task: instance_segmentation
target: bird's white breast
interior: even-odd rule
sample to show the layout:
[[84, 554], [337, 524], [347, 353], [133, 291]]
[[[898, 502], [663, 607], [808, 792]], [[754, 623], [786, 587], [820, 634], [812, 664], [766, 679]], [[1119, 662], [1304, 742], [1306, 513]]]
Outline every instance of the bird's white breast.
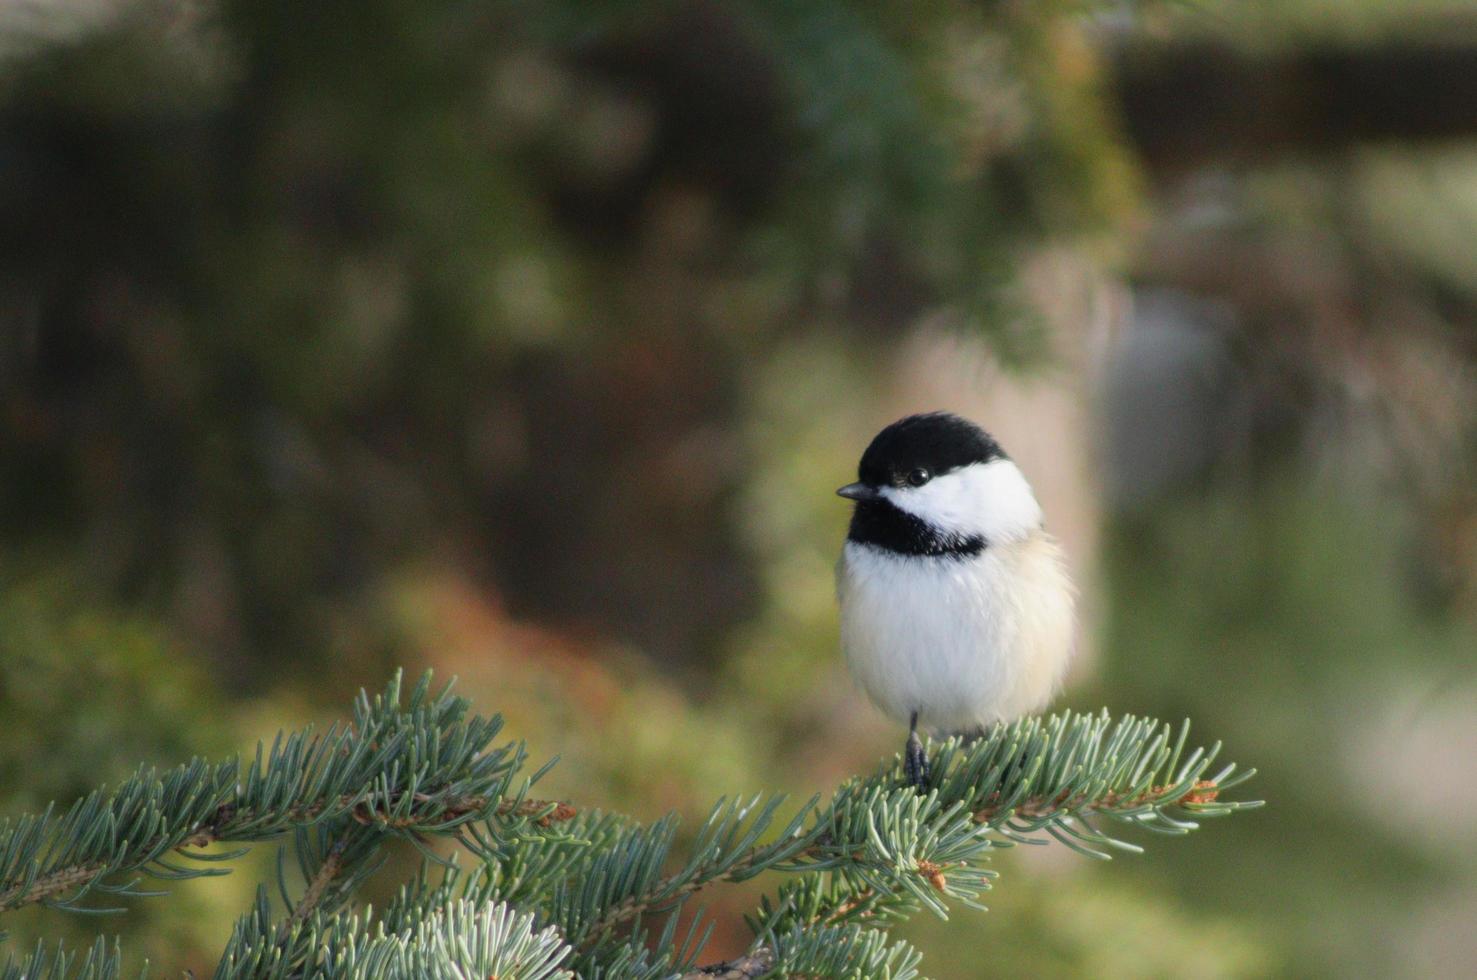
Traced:
[[964, 731], [1042, 709], [1055, 693], [1069, 659], [1073, 630], [1073, 592], [1056, 542], [1040, 529], [1019, 539], [989, 546], [978, 555], [962, 558], [905, 555], [848, 540], [837, 571], [843, 649], [852, 672], [869, 697], [886, 713], [905, 722], [915, 710], [923, 727], [942, 732]]

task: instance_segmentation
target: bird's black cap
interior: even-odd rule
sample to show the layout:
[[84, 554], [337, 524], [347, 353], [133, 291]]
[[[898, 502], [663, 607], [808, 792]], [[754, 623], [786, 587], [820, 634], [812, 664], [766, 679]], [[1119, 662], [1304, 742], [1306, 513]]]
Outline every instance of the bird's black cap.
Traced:
[[913, 469], [926, 469], [930, 475], [939, 475], [971, 464], [991, 461], [1006, 456], [999, 445], [984, 429], [966, 419], [948, 412], [932, 412], [909, 416], [891, 424], [878, 433], [862, 456], [858, 469], [860, 483], [870, 486], [901, 485]]

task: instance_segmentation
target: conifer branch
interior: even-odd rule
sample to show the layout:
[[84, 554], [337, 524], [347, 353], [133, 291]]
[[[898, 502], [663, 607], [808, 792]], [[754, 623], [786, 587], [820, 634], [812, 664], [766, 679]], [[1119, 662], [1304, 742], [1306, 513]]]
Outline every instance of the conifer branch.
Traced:
[[[416, 825], [416, 819], [392, 816], [399, 805], [393, 794], [386, 809], [377, 810], [348, 796], [299, 808], [290, 808], [277, 818], [282, 827], [279, 832], [265, 838], [256, 830], [249, 836], [237, 836], [234, 829], [241, 823], [251, 823], [272, 815], [243, 812], [234, 804], [223, 804], [209, 821], [192, 829], [172, 849], [181, 856], [194, 858], [189, 849], [204, 849], [213, 844], [269, 840], [284, 836], [294, 828], [313, 824], [325, 811], [348, 810], [359, 823], [403, 830]], [[0, 912], [46, 901], [84, 885], [100, 876], [115, 871], [106, 862], [96, 861], [59, 868], [35, 878], [28, 886], [18, 881], [0, 892]], [[572, 818], [576, 810], [568, 804], [558, 801], [524, 799], [500, 801], [492, 812], [493, 818], [532, 819], [542, 827]], [[443, 814], [449, 821], [480, 814], [487, 810], [488, 801], [484, 796], [446, 799], [442, 805]], [[141, 852], [155, 853], [167, 844], [169, 835], [159, 835], [138, 845]], [[124, 865], [123, 871], [148, 869]], [[430, 799], [421, 794], [420, 802]]]
[[[547, 767], [524, 778], [522, 745], [491, 746], [501, 722], [468, 715], [466, 702], [418, 683], [403, 707], [398, 677], [380, 697], [358, 699], [353, 723], [317, 736], [307, 731], [280, 736], [251, 762], [193, 763], [162, 774], [145, 769], [110, 794], [92, 793], [59, 817], [51, 811], [0, 824], [0, 911], [36, 902], [76, 911], [91, 892], [138, 896], [138, 873], [166, 879], [225, 873], [218, 865], [242, 853], [213, 854], [206, 848], [292, 837], [303, 889], [295, 900], [279, 861], [277, 903], [264, 889], [236, 926], [216, 973], [221, 980], [318, 975], [405, 980], [424, 976], [513, 975], [551, 980], [596, 974], [607, 980], [694, 980], [774, 975], [916, 977], [919, 953], [887, 936], [890, 925], [922, 910], [945, 916], [953, 903], [976, 907], [996, 874], [985, 865], [997, 848], [1055, 840], [1095, 858], [1140, 848], [1093, 825], [1095, 821], [1171, 834], [1189, 833], [1202, 820], [1258, 805], [1226, 796], [1252, 773], [1212, 767], [1219, 748], [1187, 749], [1187, 731], [1144, 719], [1068, 713], [998, 726], [978, 739], [930, 743], [931, 781], [922, 794], [907, 784], [898, 758], [780, 820], [781, 796], [718, 803], [681, 855], [673, 816], [649, 824], [526, 795]], [[680, 938], [676, 931], [684, 903], [709, 885], [746, 880], [767, 871], [785, 878], [749, 920], [757, 940], [746, 956], [705, 967], [696, 965], [708, 933], [699, 916]], [[399, 838], [423, 849], [422, 873], [378, 918], [351, 906], [358, 887], [378, 867], [385, 842]], [[82, 957], [43, 947], [0, 968], [0, 978], [117, 978], [119, 958], [99, 944]], [[465, 869], [425, 846], [433, 836], [456, 842], [477, 860]]]
[[18, 960], [12, 957], [8, 962], [0, 963], [0, 980], [118, 980], [121, 974], [121, 955], [117, 942], [99, 938], [82, 953], [68, 950], [58, 944], [52, 949], [39, 940], [28, 955]]
[[[163, 773], [143, 768], [111, 794], [94, 791], [59, 817], [52, 810], [0, 824], [0, 913], [34, 903], [73, 905], [95, 889], [128, 895], [142, 892], [110, 882], [139, 872], [162, 880], [224, 874], [217, 857], [200, 851], [217, 842], [247, 844], [282, 838], [296, 830], [345, 817], [402, 836], [418, 833], [456, 837], [470, 820], [484, 819], [557, 821], [573, 815], [567, 804], [527, 799], [512, 783], [527, 756], [520, 743], [489, 748], [502, 726], [500, 717], [465, 719], [468, 703], [445, 692], [432, 697], [427, 674], [402, 710], [399, 677], [377, 698], [359, 697], [353, 723], [316, 736], [310, 729], [277, 738], [270, 748], [259, 744], [254, 763], [233, 759], [212, 765], [199, 760]], [[210, 864], [201, 867], [170, 864], [172, 855]]]
[[300, 923], [306, 920], [322, 899], [329, 885], [339, 874], [343, 867], [343, 854], [349, 843], [349, 838], [341, 837], [335, 842], [328, 855], [310, 881], [302, 897], [294, 908], [291, 917], [292, 923]]

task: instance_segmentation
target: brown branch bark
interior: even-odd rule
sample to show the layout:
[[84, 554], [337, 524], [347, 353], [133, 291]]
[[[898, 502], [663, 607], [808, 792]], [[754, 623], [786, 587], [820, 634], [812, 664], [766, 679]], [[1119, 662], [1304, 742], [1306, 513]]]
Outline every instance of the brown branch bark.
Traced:
[[52, 896], [82, 885], [104, 871], [106, 866], [99, 863], [90, 863], [61, 869], [53, 874], [37, 878], [27, 889], [18, 884], [0, 893], [0, 910], [7, 910], [42, 901]]
[[321, 900], [328, 887], [341, 871], [343, 864], [343, 854], [349, 842], [348, 837], [341, 837], [332, 847], [324, 862], [309, 884], [304, 894], [293, 910], [291, 921], [296, 924], [304, 921]]
[[[1114, 792], [1109, 792], [1100, 797], [1091, 798], [1084, 796], [1028, 797], [1009, 811], [1012, 815], [1029, 819], [1039, 819], [1063, 811], [1075, 813], [1099, 812], [1118, 809], [1132, 809], [1150, 804], [1171, 802], [1161, 799], [1171, 787], [1156, 786], [1134, 796], [1123, 796]], [[1182, 804], [1204, 804], [1216, 800], [1218, 789], [1213, 781], [1201, 780], [1187, 793], [1174, 802]], [[1005, 812], [998, 804], [988, 804], [974, 812], [973, 817], [977, 823], [988, 823]]]
[[772, 951], [766, 948], [737, 959], [704, 967], [684, 975], [680, 980], [749, 980], [762, 976], [773, 968], [774, 959]]

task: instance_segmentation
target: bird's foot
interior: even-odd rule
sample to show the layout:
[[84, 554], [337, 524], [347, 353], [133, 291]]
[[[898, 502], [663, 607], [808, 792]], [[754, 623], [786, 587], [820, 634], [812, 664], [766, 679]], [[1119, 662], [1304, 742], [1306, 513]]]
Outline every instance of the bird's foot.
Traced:
[[916, 730], [909, 733], [904, 755], [904, 769], [907, 782], [920, 793], [924, 792], [930, 770], [929, 763], [921, 740]]

